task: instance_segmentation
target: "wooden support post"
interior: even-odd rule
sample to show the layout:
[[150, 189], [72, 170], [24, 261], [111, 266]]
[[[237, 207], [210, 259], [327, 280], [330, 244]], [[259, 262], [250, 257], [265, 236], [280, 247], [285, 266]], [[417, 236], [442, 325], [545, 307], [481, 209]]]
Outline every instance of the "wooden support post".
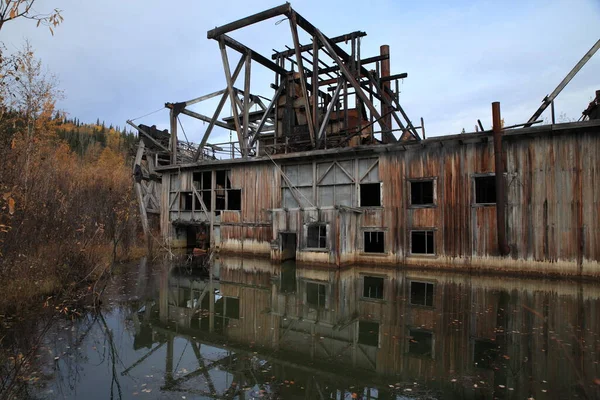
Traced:
[[338, 82], [338, 86], [337, 86], [327, 110], [323, 120], [321, 124], [317, 138], [317, 144], [318, 148], [323, 137], [324, 137], [331, 113], [339, 97], [342, 87], [342, 82]]
[[[137, 197], [140, 210], [140, 216], [146, 243], [149, 250], [151, 245], [150, 236], [150, 232], [148, 220], [142, 192], [141, 183], [136, 181], [135, 186], [136, 197]], [[133, 168], [133, 173], [135, 174], [136, 165], [141, 167], [141, 163], [145, 148], [144, 142], [140, 137], [136, 156]]]
[[[296, 60], [298, 65], [298, 72], [299, 76], [304, 99], [305, 101], [305, 108], [310, 137], [312, 146], [315, 147], [315, 127], [313, 124], [312, 113], [311, 113], [305, 76], [302, 58], [300, 50], [300, 46], [296, 21], [296, 15], [294, 12], [289, 18], [290, 24], [296, 56]], [[316, 89], [318, 92], [318, 85]]]
[[[244, 142], [243, 148], [246, 149], [248, 148], [247, 144], [248, 144], [250, 133], [249, 121], [250, 101], [250, 92], [251, 70], [251, 53], [247, 53], [245, 61], [245, 71], [244, 90], [243, 113], [243, 133], [242, 138]], [[243, 157], [247, 156], [247, 152], [243, 152]]]
[[170, 142], [171, 158], [170, 160], [172, 165], [175, 165], [177, 162], [177, 149], [178, 145], [177, 134], [177, 121], [178, 113], [174, 109], [170, 109], [170, 128], [171, 138]]
[[240, 149], [243, 156], [245, 153], [245, 149], [243, 146], [243, 139], [240, 125], [239, 120], [239, 115], [237, 107], [235, 100], [236, 95], [233, 86], [230, 68], [226, 48], [223, 40], [219, 40], [219, 44], [221, 52], [222, 60], [226, 78], [230, 101], [231, 102], [234, 120], [236, 131], [240, 145]]
[[319, 99], [319, 81], [318, 79], [319, 75], [318, 68], [319, 70], [318, 61], [318, 48], [319, 50], [318, 39], [313, 35], [313, 58], [312, 62], [313, 70], [313, 74], [311, 83], [312, 85], [312, 108], [313, 124], [315, 131], [319, 125], [318, 107]]
[[492, 107], [493, 133], [494, 143], [495, 170], [496, 192], [497, 239], [499, 252], [501, 256], [507, 255], [509, 251], [506, 239], [506, 206], [504, 168], [502, 142], [502, 132], [500, 106], [500, 102], [493, 102]]
[[[390, 76], [390, 70], [389, 49], [389, 45], [382, 45], [380, 48], [380, 55], [388, 57], [381, 61], [381, 76], [380, 78], [382, 94], [385, 99], [389, 100], [387, 91], [385, 90], [390, 88], [390, 82], [384, 79]], [[386, 127], [383, 131], [382, 136], [383, 143], [390, 143], [390, 138], [392, 126], [392, 110], [388, 102], [381, 102], [381, 113]]]

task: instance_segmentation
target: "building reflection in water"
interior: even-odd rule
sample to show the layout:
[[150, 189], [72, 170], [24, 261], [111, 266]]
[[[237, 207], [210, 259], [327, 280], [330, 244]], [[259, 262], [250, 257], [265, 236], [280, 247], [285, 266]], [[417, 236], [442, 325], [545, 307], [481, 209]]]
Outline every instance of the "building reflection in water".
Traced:
[[[174, 269], [162, 278], [158, 302], [148, 302], [137, 314], [135, 346], [147, 346], [150, 354], [165, 346], [165, 390], [191, 392], [214, 398], [241, 396], [249, 390], [256, 395], [276, 394], [284, 398], [351, 398], [353, 393], [360, 398], [395, 399], [403, 396], [453, 398], [550, 398], [600, 398], [599, 374], [600, 291], [593, 284], [490, 277], [366, 266], [341, 269], [295, 266], [292, 262], [276, 266], [262, 260], [227, 258], [215, 261], [212, 276], [199, 275], [187, 270]], [[186, 340], [186, 350], [194, 353], [198, 361], [198, 370], [173, 375], [178, 356], [172, 348], [175, 338]], [[146, 355], [128, 368], [124, 374], [145, 361]]]

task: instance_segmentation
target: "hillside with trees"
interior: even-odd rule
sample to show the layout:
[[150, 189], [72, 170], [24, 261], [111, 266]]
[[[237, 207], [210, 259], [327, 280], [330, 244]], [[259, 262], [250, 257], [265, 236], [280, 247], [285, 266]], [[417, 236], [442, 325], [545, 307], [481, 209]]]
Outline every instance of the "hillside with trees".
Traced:
[[[29, 299], [42, 299], [82, 285], [104, 275], [116, 259], [125, 259], [136, 245], [138, 213], [132, 185], [131, 150], [138, 137], [124, 129], [106, 125], [98, 119], [95, 124], [83, 123], [55, 106], [63, 96], [56, 78], [47, 72], [29, 44], [25, 43], [21, 50], [11, 55], [3, 46], [0, 53], [0, 181], [0, 289], [4, 295], [0, 297], [0, 310], [15, 310], [27, 304]], [[43, 15], [33, 14], [33, 1], [11, 0], [0, 4], [0, 29], [8, 22], [18, 18], [32, 19], [52, 29], [62, 21], [59, 10]]]

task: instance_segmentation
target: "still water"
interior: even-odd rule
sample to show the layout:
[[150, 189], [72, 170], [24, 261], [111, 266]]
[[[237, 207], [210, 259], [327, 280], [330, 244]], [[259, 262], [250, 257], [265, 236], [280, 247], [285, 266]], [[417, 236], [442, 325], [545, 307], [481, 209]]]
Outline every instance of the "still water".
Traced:
[[531, 280], [365, 266], [334, 269], [270, 263], [253, 259], [223, 258], [214, 262], [211, 275], [186, 267], [174, 267], [166, 262], [151, 264], [144, 261], [112, 277], [99, 312], [84, 312], [79, 318], [62, 320], [46, 330], [37, 357], [39, 371], [27, 390], [32, 397], [54, 399], [373, 399], [525, 399], [600, 398], [600, 290], [595, 283]]

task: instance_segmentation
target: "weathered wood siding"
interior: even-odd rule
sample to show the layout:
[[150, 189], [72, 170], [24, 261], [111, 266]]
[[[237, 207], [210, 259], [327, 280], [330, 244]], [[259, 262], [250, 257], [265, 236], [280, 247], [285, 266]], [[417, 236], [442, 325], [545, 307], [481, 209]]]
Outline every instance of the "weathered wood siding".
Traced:
[[[281, 260], [281, 233], [296, 233], [296, 259], [301, 262], [340, 265], [355, 263], [394, 264], [404, 263], [417, 266], [481, 269], [518, 272], [600, 276], [600, 192], [596, 188], [599, 182], [600, 128], [597, 124], [587, 128], [567, 124], [505, 134], [503, 141], [506, 172], [503, 178], [507, 189], [507, 236], [510, 252], [508, 257], [499, 257], [497, 238], [496, 204], [475, 204], [475, 177], [494, 175], [494, 151], [490, 134], [468, 134], [386, 146], [357, 148], [350, 151], [334, 151], [308, 152], [302, 155], [280, 155], [271, 160], [240, 162], [215, 166], [204, 164], [186, 170], [231, 169], [232, 187], [242, 189], [242, 211], [224, 211], [214, 222], [220, 229], [220, 241], [216, 244], [223, 251], [260, 254]], [[428, 206], [413, 206], [410, 199], [411, 181], [433, 179], [435, 204]], [[413, 230], [433, 230], [434, 250], [432, 254], [420, 255], [411, 253], [411, 234]], [[361, 202], [361, 184], [378, 184], [381, 192], [381, 205], [365, 207]], [[309, 249], [307, 238], [308, 227], [317, 224], [326, 226], [326, 247]], [[365, 252], [365, 232], [384, 232], [384, 251], [380, 253]], [[186, 182], [191, 181], [190, 172], [178, 172]], [[169, 190], [168, 179], [163, 178], [163, 193]], [[171, 220], [182, 211], [171, 210]], [[163, 229], [169, 225], [162, 216]]]

